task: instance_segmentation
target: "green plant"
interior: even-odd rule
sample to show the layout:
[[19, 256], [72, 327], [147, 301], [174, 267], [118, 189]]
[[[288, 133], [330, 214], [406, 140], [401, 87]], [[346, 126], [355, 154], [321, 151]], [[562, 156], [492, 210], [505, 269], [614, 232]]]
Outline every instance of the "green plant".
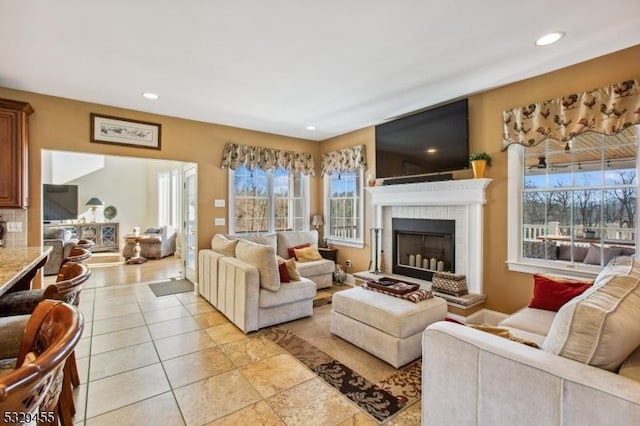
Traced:
[[491, 164], [491, 157], [488, 153], [484, 152], [479, 152], [481, 153], [474, 153], [470, 155], [469, 159], [470, 161], [481, 160], [486, 160], [486, 163], [489, 167]]

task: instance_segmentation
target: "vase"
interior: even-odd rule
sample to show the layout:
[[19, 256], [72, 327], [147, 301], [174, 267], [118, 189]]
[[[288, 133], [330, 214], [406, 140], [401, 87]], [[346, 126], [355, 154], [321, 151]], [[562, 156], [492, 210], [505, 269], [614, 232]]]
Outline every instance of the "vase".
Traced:
[[474, 178], [485, 178], [486, 160], [472, 160], [471, 163], [474, 175]]

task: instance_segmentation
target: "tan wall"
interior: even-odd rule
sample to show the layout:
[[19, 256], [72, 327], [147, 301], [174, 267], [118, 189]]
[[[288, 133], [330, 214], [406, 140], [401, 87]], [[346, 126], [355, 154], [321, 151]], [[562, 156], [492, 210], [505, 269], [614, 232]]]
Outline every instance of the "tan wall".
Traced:
[[[231, 142], [288, 149], [300, 152], [311, 152], [317, 160], [319, 173], [319, 146], [317, 142], [229, 127], [128, 110], [8, 89], [0, 87], [0, 98], [29, 102], [36, 112], [30, 116], [29, 165], [29, 193], [31, 202], [28, 211], [28, 245], [40, 245], [42, 236], [41, 213], [41, 150], [47, 149], [172, 160], [197, 163], [198, 167], [198, 248], [210, 247], [210, 240], [215, 232], [227, 232], [227, 227], [217, 227], [213, 226], [214, 216], [227, 218], [227, 208], [213, 208], [213, 199], [228, 199], [228, 171], [220, 168], [221, 155], [225, 143]], [[95, 143], [90, 142], [90, 112], [160, 123], [162, 127], [161, 150], [156, 150]], [[319, 177], [314, 177], [311, 182], [312, 195], [318, 190]], [[320, 210], [314, 195], [310, 207], [312, 212]], [[136, 183], [132, 182], [130, 187], [122, 189], [128, 191], [135, 191]], [[126, 209], [126, 206], [118, 206], [119, 210]]]
[[[223, 126], [137, 112], [0, 88], [0, 97], [30, 102], [36, 111], [32, 116], [30, 154], [30, 195], [33, 201], [29, 211], [29, 244], [39, 244], [41, 240], [40, 211], [40, 148], [157, 158], [198, 163], [198, 199], [199, 249], [208, 246], [213, 232], [225, 232], [227, 227], [213, 227], [213, 216], [226, 216], [226, 211], [212, 207], [214, 198], [227, 198], [227, 172], [218, 168], [224, 142], [233, 142], [286, 148], [314, 153], [317, 161], [317, 176], [311, 180], [312, 195], [311, 212], [321, 212], [323, 207], [322, 181], [320, 175], [320, 153], [359, 144], [367, 145], [367, 159], [370, 171], [375, 172], [374, 127], [369, 127], [318, 143]], [[488, 297], [487, 308], [509, 313], [527, 304], [533, 294], [530, 274], [509, 272], [505, 263], [507, 256], [507, 153], [500, 151], [502, 136], [502, 111], [537, 100], [542, 100], [602, 86], [626, 79], [640, 77], [640, 45], [625, 50], [557, 71], [469, 97], [470, 131], [470, 152], [485, 151], [492, 155], [494, 165], [487, 170], [487, 176], [495, 181], [488, 187], [484, 231], [484, 288]], [[89, 143], [89, 115], [92, 112], [162, 123], [162, 151]], [[372, 225], [370, 207], [365, 211], [365, 249], [339, 247], [338, 261], [353, 260], [352, 271], [367, 269], [370, 260], [369, 231]]]

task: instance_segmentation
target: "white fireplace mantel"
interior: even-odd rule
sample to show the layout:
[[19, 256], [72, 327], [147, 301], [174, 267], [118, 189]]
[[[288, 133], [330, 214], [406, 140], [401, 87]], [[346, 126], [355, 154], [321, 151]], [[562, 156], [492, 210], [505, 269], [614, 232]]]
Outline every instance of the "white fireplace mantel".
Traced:
[[[373, 207], [373, 223], [375, 228], [382, 228], [380, 247], [389, 246], [392, 242], [390, 225], [392, 217], [419, 218], [431, 218], [436, 219], [451, 218], [456, 221], [456, 273], [466, 274], [469, 293], [483, 294], [483, 270], [482, 265], [483, 255], [483, 207], [486, 202], [485, 190], [493, 179], [470, 179], [445, 181], [376, 186], [366, 188], [371, 196], [371, 203]], [[385, 269], [391, 265], [385, 265]], [[392, 259], [384, 260], [388, 262]]]

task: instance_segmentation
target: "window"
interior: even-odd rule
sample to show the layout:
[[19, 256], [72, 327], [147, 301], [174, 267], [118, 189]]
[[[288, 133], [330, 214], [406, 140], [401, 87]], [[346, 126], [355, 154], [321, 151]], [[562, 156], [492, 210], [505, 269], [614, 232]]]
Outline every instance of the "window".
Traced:
[[326, 236], [328, 241], [345, 245], [352, 245], [362, 247], [363, 243], [363, 170], [353, 172], [336, 172], [325, 176], [325, 206], [324, 210], [329, 218], [326, 222]]
[[250, 170], [244, 166], [240, 166], [234, 171], [230, 169], [230, 196], [231, 200], [230, 219], [230, 233], [267, 233], [284, 230], [293, 230], [298, 231], [308, 229], [308, 223], [305, 219], [308, 215], [308, 191], [309, 179], [300, 173], [293, 174], [286, 170], [278, 168], [273, 171], [266, 171], [259, 169]]
[[180, 229], [179, 225], [180, 221], [179, 188], [179, 169], [173, 169], [164, 171], [158, 173], [158, 220], [160, 225], [170, 225], [177, 229]]
[[510, 209], [509, 224], [509, 263], [511, 269], [524, 272], [560, 272], [570, 275], [587, 276], [595, 274], [614, 256], [634, 254], [636, 246], [638, 165], [637, 160], [638, 126], [632, 126], [612, 137], [593, 133], [584, 133], [565, 143], [549, 139], [533, 147], [509, 146], [509, 205]]

